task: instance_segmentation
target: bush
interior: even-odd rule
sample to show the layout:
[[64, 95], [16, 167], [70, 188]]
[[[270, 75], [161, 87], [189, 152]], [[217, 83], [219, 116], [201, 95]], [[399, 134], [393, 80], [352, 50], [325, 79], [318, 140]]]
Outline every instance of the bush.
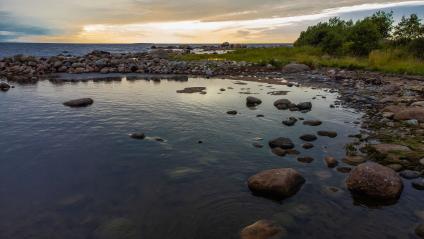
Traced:
[[409, 52], [410, 52], [416, 57], [422, 59], [424, 59], [424, 38], [418, 38], [416, 39], [411, 41], [408, 47]]
[[376, 24], [371, 21], [367, 19], [357, 22], [352, 28], [349, 39], [352, 42], [350, 47], [353, 54], [362, 56], [367, 55], [373, 50], [379, 48], [379, 43], [382, 39], [380, 32]]

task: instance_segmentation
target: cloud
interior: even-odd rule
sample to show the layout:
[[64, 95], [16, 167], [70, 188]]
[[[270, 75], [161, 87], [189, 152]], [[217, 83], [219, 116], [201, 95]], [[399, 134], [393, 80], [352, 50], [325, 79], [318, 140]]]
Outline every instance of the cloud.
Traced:
[[14, 40], [19, 38], [23, 36], [38, 36], [51, 34], [53, 32], [49, 29], [41, 27], [22, 24], [16, 21], [16, 19], [9, 13], [4, 11], [0, 11], [0, 41], [5, 41]]
[[[20, 37], [19, 40], [34, 41], [96, 42], [162, 42], [166, 43], [187, 42], [220, 42], [226, 40], [236, 42], [249, 42], [292, 41], [307, 24], [311, 24], [333, 16], [338, 16], [372, 10], [410, 6], [424, 6], [424, 1], [397, 1], [387, 2], [387, 0], [343, 0], [321, 1], [299, 0], [295, 1], [283, 0], [182, 0], [178, 1], [160, 0], [75, 0], [71, 1], [59, 0], [1, 0], [4, 4], [0, 5], [0, 11], [4, 5], [16, 16], [20, 16], [19, 20], [21, 27], [31, 25], [39, 25], [39, 30], [60, 29], [61, 34], [34, 34]], [[290, 34], [282, 34], [278, 35], [278, 31]], [[0, 28], [0, 30], [8, 31], [12, 30]], [[241, 34], [248, 31], [250, 34]]]

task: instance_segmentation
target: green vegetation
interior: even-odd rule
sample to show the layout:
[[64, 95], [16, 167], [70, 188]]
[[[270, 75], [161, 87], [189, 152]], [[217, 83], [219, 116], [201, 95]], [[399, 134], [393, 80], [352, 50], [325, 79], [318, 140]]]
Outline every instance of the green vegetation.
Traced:
[[294, 61], [316, 67], [335, 67], [353, 69], [360, 69], [380, 71], [391, 73], [403, 73], [419, 75], [424, 75], [424, 26], [415, 14], [404, 18], [394, 27], [392, 13], [378, 12], [370, 16], [356, 22], [342, 20], [338, 18], [333, 18], [328, 21], [309, 27], [306, 31], [302, 32], [293, 47], [264, 48], [254, 49], [239, 49], [226, 54], [200, 55], [190, 54], [177, 57], [183, 60], [221, 60], [244, 61], [262, 65], [272, 64], [276, 68]]

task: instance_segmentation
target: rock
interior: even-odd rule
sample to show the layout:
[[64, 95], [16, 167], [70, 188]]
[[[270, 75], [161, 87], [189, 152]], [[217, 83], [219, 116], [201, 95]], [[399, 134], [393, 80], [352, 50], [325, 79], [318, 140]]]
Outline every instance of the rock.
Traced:
[[261, 118], [266, 117], [262, 114], [258, 114], [257, 116], [256, 114], [256, 117]]
[[375, 151], [381, 154], [387, 154], [391, 152], [392, 151], [411, 151], [407, 146], [392, 144], [373, 144], [375, 145], [370, 145]]
[[304, 143], [302, 146], [302, 148], [306, 149], [310, 149], [314, 147], [315, 146], [311, 143]]
[[289, 138], [280, 137], [269, 141], [269, 146], [272, 148], [276, 148], [278, 147], [282, 149], [291, 149], [295, 147], [293, 143]]
[[414, 107], [424, 107], [424, 101], [419, 101], [412, 103], [411, 106]]
[[4, 82], [0, 82], [0, 90], [3, 91], [7, 91], [12, 87], [10, 85]]
[[361, 164], [365, 162], [366, 160], [367, 159], [362, 156], [347, 156], [343, 159], [343, 163], [344, 162], [350, 165], [356, 166]]
[[263, 148], [263, 145], [259, 143], [255, 142], [251, 144], [256, 148]]
[[286, 65], [283, 68], [283, 72], [292, 73], [294, 73], [306, 71], [310, 71], [311, 69], [310, 67], [304, 64], [291, 63]]
[[129, 220], [125, 218], [116, 218], [99, 226], [95, 231], [94, 234], [94, 238], [97, 239], [135, 239], [139, 238], [139, 236], [136, 228], [134, 224]]
[[424, 158], [423, 158], [419, 160], [419, 163], [424, 166]]
[[421, 176], [421, 173], [417, 171], [407, 170], [405, 170], [399, 173], [399, 174], [402, 178], [409, 179], [415, 179]]
[[351, 171], [346, 181], [347, 188], [353, 192], [358, 194], [372, 198], [381, 199], [397, 199], [400, 195], [403, 188], [403, 184], [401, 179], [396, 172], [389, 168], [376, 163], [369, 162], [360, 165]]
[[138, 132], [130, 134], [130, 137], [134, 139], [143, 139], [145, 138], [145, 134], [141, 132]]
[[311, 141], [315, 141], [317, 138], [318, 137], [312, 134], [306, 134], [301, 136], [300, 135], [300, 139], [302, 139], [302, 140], [310, 142]]
[[341, 173], [347, 173], [351, 172], [352, 168], [348, 167], [338, 167], [336, 170]]
[[275, 148], [274, 148], [270, 151], [273, 151], [271, 152], [278, 156], [283, 157], [287, 154], [287, 151], [281, 148], [277, 147]]
[[312, 157], [306, 156], [304, 157], [299, 157], [296, 159], [300, 162], [305, 163], [309, 163], [313, 162], [314, 159]]
[[313, 126], [318, 126], [322, 124], [322, 122], [318, 120], [307, 120], [303, 122], [304, 125]]
[[71, 107], [85, 107], [90, 105], [94, 103], [94, 101], [90, 98], [80, 98], [82, 99], [77, 99], [68, 101], [63, 103], [63, 105]]
[[289, 109], [291, 104], [292, 104], [290, 100], [286, 99], [280, 99], [278, 100], [277, 100], [273, 103], [276, 108], [280, 110], [284, 110]]
[[337, 137], [337, 132], [331, 131], [319, 131], [316, 133], [320, 136], [324, 136], [328, 137], [333, 138]]
[[424, 123], [424, 107], [410, 107], [394, 106], [390, 106], [385, 108], [383, 111], [386, 111], [391, 112], [394, 114], [393, 119], [401, 121], [415, 119], [419, 121], [420, 123]]
[[286, 120], [282, 121], [283, 124], [287, 126], [293, 126], [297, 121], [297, 119], [293, 117], [290, 117]]
[[338, 161], [333, 157], [329, 156], [327, 156], [324, 158], [325, 164], [326, 162], [327, 167], [332, 168], [336, 167], [338, 165]]
[[383, 112], [382, 115], [383, 117], [388, 119], [392, 119], [394, 115], [394, 113], [390, 112]]
[[423, 239], [424, 239], [424, 224], [421, 224], [417, 226], [415, 230], [415, 234], [419, 237]]
[[177, 93], [201, 93], [205, 91], [206, 89], [206, 87], [188, 87], [181, 90], [177, 90]]
[[296, 170], [289, 168], [282, 168], [278, 169], [265, 170], [253, 176], [248, 179], [248, 186], [251, 191], [257, 194], [261, 195], [274, 197], [282, 199], [294, 195], [301, 187], [304, 184], [305, 180]]
[[256, 106], [261, 104], [263, 102], [258, 98], [250, 96], [249, 95], [246, 99], [246, 105], [249, 106]]
[[297, 108], [302, 111], [303, 110], [311, 110], [312, 108], [312, 103], [310, 102], [303, 102], [298, 104], [297, 103]]
[[234, 110], [229, 110], [231, 111], [227, 111], [227, 114], [232, 115], [236, 115], [238, 112]]
[[286, 230], [284, 229], [273, 221], [267, 220], [259, 220], [253, 224], [246, 227], [241, 231], [240, 235], [241, 239], [276, 239], [280, 238], [286, 234]]
[[392, 169], [397, 172], [401, 171], [403, 168], [404, 167], [400, 164], [390, 164], [385, 166], [388, 167]]
[[414, 119], [412, 119], [404, 121], [405, 124], [412, 126], [418, 126], [419, 124], [418, 120]]
[[422, 178], [418, 179], [415, 180], [411, 183], [414, 188], [418, 190], [424, 190], [424, 179]]
[[286, 150], [287, 154], [292, 155], [299, 155], [300, 153], [300, 152], [294, 149], [288, 149]]

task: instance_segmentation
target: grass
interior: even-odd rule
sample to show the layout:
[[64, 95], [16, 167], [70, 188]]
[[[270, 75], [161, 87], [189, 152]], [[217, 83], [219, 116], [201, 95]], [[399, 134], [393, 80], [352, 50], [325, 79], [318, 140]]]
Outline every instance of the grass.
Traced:
[[424, 60], [420, 60], [411, 56], [401, 49], [394, 49], [376, 50], [370, 53], [368, 57], [340, 56], [331, 56], [322, 53], [321, 49], [309, 47], [279, 47], [275, 48], [240, 49], [226, 54], [219, 55], [215, 54], [209, 55], [201, 55], [191, 54], [176, 56], [177, 59], [184, 60], [220, 60], [243, 61], [253, 63], [260, 65], [265, 65], [270, 64], [276, 67], [280, 67], [291, 62], [303, 63], [315, 67], [335, 67], [349, 69], [360, 69], [393, 73], [417, 75], [424, 75]]

